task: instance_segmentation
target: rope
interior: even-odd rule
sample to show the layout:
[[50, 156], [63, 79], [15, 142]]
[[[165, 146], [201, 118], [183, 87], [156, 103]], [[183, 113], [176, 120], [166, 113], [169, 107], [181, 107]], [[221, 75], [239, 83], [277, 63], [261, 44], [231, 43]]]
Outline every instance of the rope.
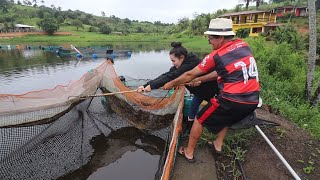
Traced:
[[124, 91], [109, 93], [97, 94], [93, 95], [81, 96], [69, 96], [68, 99], [71, 97], [75, 97], [80, 99], [81, 100], [91, 97], [96, 97], [107, 96], [111, 95], [120, 94], [129, 93], [136, 92], [139, 90], [137, 89], [134, 90]]

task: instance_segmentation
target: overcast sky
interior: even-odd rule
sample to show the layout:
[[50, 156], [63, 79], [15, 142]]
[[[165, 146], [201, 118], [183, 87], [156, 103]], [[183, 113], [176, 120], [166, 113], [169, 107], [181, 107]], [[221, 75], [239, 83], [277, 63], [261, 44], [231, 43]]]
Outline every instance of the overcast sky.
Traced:
[[[179, 19], [186, 17], [190, 19], [193, 19], [195, 13], [201, 14], [202, 13], [211, 13], [216, 11], [219, 9], [232, 9], [237, 5], [239, 0], [156, 0], [158, 1], [152, 0], [44, 0], [46, 6], [55, 5], [55, 7], [60, 7], [64, 10], [78, 10], [97, 15], [101, 16], [101, 13], [103, 10], [108, 18], [111, 15], [121, 18], [127, 18], [131, 20], [148, 21], [152, 22], [156, 21], [160, 21], [164, 23], [177, 23]], [[38, 6], [42, 5], [40, 0], [38, 0]]]

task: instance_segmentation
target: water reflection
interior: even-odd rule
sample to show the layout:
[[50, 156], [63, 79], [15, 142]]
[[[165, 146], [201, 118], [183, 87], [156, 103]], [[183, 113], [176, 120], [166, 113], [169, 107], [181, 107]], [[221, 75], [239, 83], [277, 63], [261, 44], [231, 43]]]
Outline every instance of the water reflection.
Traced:
[[[84, 74], [88, 71], [98, 66], [105, 61], [105, 58], [96, 58], [88, 57], [78, 58], [75, 56], [59, 57], [52, 51], [47, 51], [37, 48], [28, 48], [24, 49], [0, 50], [0, 94], [19, 94], [31, 91], [52, 88], [58, 85], [65, 85], [80, 78]], [[168, 51], [160, 48], [159, 49], [146, 52], [134, 50], [130, 58], [126, 57], [115, 57], [115, 67], [118, 73], [119, 74], [131, 76], [137, 78], [151, 79], [168, 70], [171, 64], [168, 58]], [[113, 47], [126, 48], [130, 48], [130, 46], [117, 45]]]
[[89, 179], [93, 180], [106, 179], [106, 175], [110, 179], [147, 179], [145, 180], [155, 179], [155, 175], [158, 169], [160, 157], [164, 149], [165, 141], [157, 136], [149, 135], [133, 127], [126, 127], [113, 132], [107, 137], [102, 134], [92, 138], [90, 143], [94, 151], [90, 158], [90, 161], [85, 165], [71, 173], [59, 178], [60, 180], [65, 179]]

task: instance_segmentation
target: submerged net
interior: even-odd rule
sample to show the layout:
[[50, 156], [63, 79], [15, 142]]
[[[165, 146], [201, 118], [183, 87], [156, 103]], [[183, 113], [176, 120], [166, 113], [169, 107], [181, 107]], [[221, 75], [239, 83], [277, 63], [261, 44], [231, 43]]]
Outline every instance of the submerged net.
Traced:
[[[109, 96], [105, 99], [98, 97], [81, 100], [77, 97], [70, 96], [85, 96], [94, 94], [99, 86], [106, 92], [115, 92], [128, 90], [115, 73], [112, 65], [106, 62], [85, 74], [79, 81], [73, 82], [66, 86], [58, 86], [54, 89], [30, 92], [22, 95], [14, 95], [6, 94], [0, 95], [0, 179], [85, 179], [95, 170], [111, 163], [128, 151], [142, 149], [150, 154], [160, 156], [157, 170], [154, 179], [168, 179], [173, 166], [178, 136], [181, 130], [183, 98], [184, 90], [176, 90], [171, 97], [151, 97], [138, 93], [123, 94], [114, 96]], [[154, 129], [151, 131], [145, 131], [140, 129]], [[102, 144], [103, 148], [95, 147]]]

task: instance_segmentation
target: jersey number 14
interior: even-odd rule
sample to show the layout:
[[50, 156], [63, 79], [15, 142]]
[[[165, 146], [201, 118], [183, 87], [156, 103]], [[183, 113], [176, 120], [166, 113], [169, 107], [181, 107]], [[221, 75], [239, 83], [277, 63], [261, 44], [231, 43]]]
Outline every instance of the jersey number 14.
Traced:
[[244, 82], [245, 85], [248, 81], [249, 77], [255, 77], [258, 83], [259, 80], [258, 75], [258, 71], [255, 59], [252, 57], [250, 57], [250, 62], [249, 67], [247, 70], [247, 65], [242, 61], [240, 61], [234, 64], [235, 68], [239, 68], [237, 67], [241, 66], [243, 72]]

